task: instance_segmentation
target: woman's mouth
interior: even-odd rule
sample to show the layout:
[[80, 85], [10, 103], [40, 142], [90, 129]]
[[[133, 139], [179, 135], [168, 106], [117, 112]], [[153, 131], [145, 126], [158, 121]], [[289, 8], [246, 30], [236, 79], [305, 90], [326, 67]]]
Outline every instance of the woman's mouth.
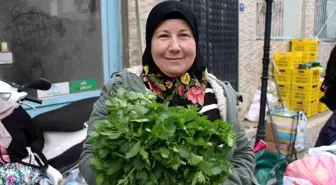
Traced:
[[167, 58], [165, 57], [166, 60], [173, 61], [178, 61], [184, 59], [182, 58]]

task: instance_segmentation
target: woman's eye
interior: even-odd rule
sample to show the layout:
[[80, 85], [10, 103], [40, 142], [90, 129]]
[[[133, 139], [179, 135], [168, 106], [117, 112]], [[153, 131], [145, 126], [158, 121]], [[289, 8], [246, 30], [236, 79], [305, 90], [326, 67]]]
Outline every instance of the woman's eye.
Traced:
[[164, 35], [159, 35], [159, 38], [167, 38], [169, 36], [166, 34], [162, 34]]
[[180, 34], [181, 37], [189, 37], [189, 34], [185, 33]]

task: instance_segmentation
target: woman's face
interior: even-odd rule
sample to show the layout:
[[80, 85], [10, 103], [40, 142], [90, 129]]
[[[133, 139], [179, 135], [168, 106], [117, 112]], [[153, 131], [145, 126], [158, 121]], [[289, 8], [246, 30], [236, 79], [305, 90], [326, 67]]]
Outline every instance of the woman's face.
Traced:
[[161, 23], [156, 30], [153, 35], [151, 42], [151, 53], [154, 61], [157, 67], [166, 75], [170, 77], [177, 77], [183, 75], [192, 65], [195, 59], [196, 55], [196, 44], [194, 36], [191, 29], [186, 21], [179, 19], [168, 19]]

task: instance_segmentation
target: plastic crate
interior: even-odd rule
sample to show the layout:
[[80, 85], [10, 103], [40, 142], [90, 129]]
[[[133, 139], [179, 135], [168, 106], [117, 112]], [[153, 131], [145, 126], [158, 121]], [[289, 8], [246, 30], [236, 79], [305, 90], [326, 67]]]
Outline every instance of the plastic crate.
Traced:
[[317, 61], [317, 53], [315, 52], [304, 52], [303, 51], [302, 56], [303, 63], [308, 62], [312, 62]]
[[299, 101], [291, 100], [290, 107], [291, 110], [296, 111], [301, 111], [305, 112], [307, 117], [311, 117], [317, 114], [318, 112], [318, 104], [319, 100], [317, 98], [316, 100], [308, 101]]
[[291, 41], [291, 51], [294, 52], [307, 52], [318, 53], [318, 42], [317, 40], [307, 39], [294, 39], [292, 40]]
[[289, 102], [290, 101], [291, 91], [291, 85], [289, 84], [278, 84], [279, 92], [281, 97], [283, 101]]
[[305, 86], [314, 86], [319, 84], [320, 79], [320, 75], [321, 73], [319, 69], [313, 68], [311, 69], [294, 69], [292, 72], [292, 85]]
[[292, 78], [292, 70], [290, 69], [279, 69], [280, 74], [275, 68], [274, 70], [274, 76], [276, 80], [277, 83], [280, 84], [291, 84]]
[[291, 95], [290, 97], [292, 101], [300, 102], [301, 101], [311, 101], [319, 99], [320, 95], [319, 87], [318, 85], [312, 86], [306, 86], [292, 85], [291, 90]]
[[308, 47], [307, 45], [308, 49], [309, 52], [318, 53], [318, 40], [311, 40], [309, 41], [309, 45]]
[[303, 54], [300, 52], [275, 52], [273, 58], [274, 58], [274, 62], [276, 66], [276, 68], [281, 69], [296, 69], [299, 65], [303, 63]]

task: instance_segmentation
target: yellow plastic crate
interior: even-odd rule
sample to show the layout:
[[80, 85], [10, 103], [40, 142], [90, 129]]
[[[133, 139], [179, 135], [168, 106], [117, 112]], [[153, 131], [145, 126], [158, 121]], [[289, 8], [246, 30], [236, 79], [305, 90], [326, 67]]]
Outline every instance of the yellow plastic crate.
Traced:
[[280, 75], [276, 69], [274, 69], [274, 76], [276, 80], [277, 83], [280, 84], [291, 84], [292, 80], [292, 70], [290, 69], [279, 69]]
[[318, 40], [310, 40], [308, 48], [308, 51], [311, 52], [318, 53]]
[[290, 101], [291, 91], [291, 85], [289, 84], [278, 84], [279, 92], [281, 97], [284, 102], [288, 102]]
[[315, 52], [304, 52], [303, 51], [302, 56], [303, 63], [308, 62], [312, 62], [317, 61], [317, 53]]
[[312, 86], [306, 86], [292, 85], [291, 89], [291, 100], [298, 102], [303, 101], [311, 101], [319, 99], [319, 87], [318, 85]]
[[318, 53], [318, 42], [317, 40], [307, 39], [293, 39], [291, 42], [291, 51], [294, 52], [309, 52]]
[[297, 111], [301, 111], [305, 112], [307, 117], [311, 117], [317, 114], [318, 112], [318, 99], [310, 101], [299, 101], [291, 100], [290, 106], [290, 110]]
[[311, 69], [294, 69], [292, 72], [292, 85], [305, 86], [314, 86], [319, 84], [320, 78], [321, 73], [319, 69], [313, 68]]
[[278, 69], [296, 69], [299, 65], [303, 63], [303, 54], [300, 52], [275, 52], [273, 57], [274, 59], [275, 64]]

